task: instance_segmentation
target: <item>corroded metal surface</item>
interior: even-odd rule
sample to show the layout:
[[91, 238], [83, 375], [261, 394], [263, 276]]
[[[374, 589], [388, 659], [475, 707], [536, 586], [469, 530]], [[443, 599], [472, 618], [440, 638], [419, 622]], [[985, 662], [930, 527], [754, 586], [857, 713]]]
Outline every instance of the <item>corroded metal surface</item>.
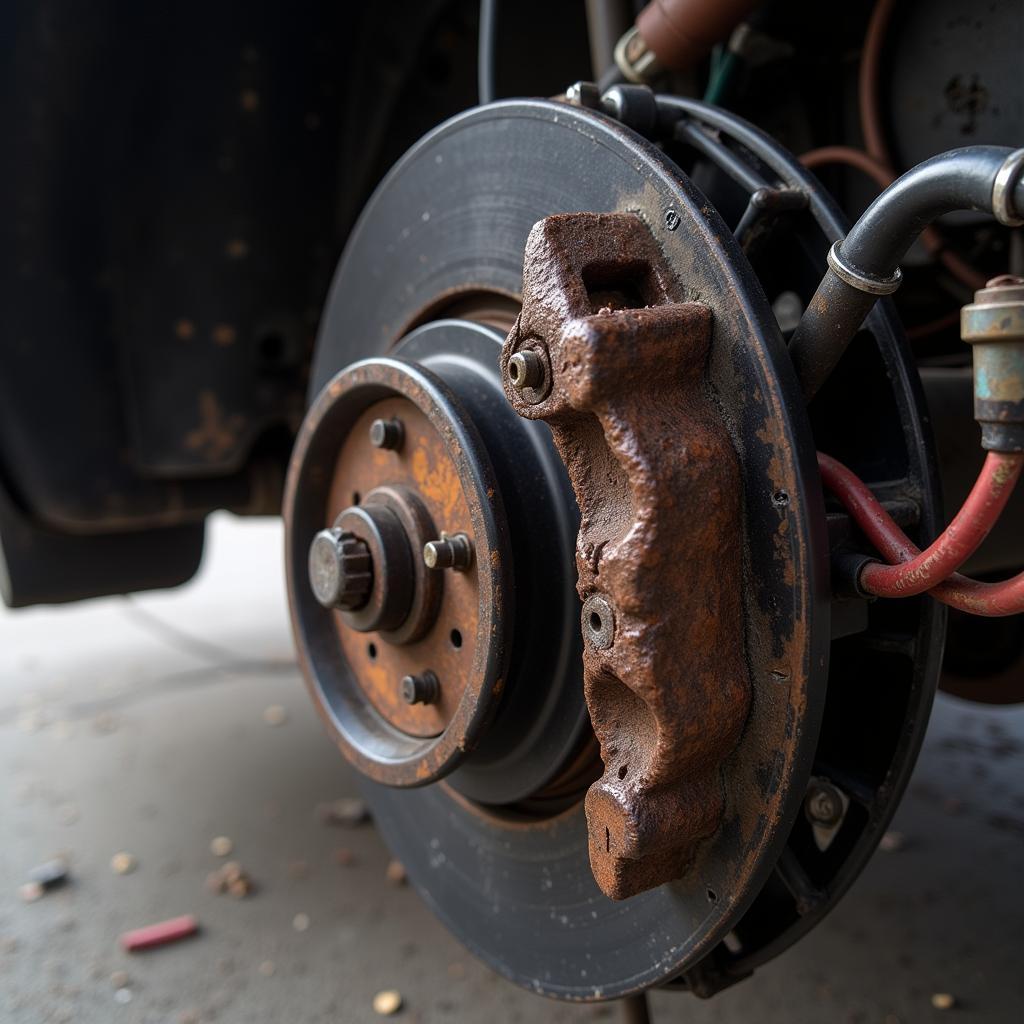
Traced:
[[[622, 899], [683, 876], [696, 844], [717, 830], [726, 804], [721, 766], [735, 744], [748, 710], [750, 688], [743, 650], [741, 489], [738, 462], [727, 433], [703, 386], [713, 315], [703, 303], [680, 301], [683, 293], [643, 221], [633, 214], [567, 214], [544, 218], [531, 232], [526, 248], [523, 310], [506, 343], [502, 359], [507, 396], [522, 416], [547, 420], [582, 509], [576, 557], [583, 611], [585, 692], [604, 763], [604, 775], [589, 789], [586, 800], [591, 864], [599, 886], [611, 898]], [[522, 352], [537, 370], [530, 378], [508, 370], [523, 367]]]
[[[285, 499], [289, 595], [301, 663], [317, 709], [344, 755], [369, 778], [396, 787], [423, 785], [449, 774], [478, 743], [504, 692], [508, 665], [507, 622], [513, 611], [508, 540], [502, 500], [487, 453], [471, 420], [447, 386], [427, 371], [399, 360], [363, 361], [334, 377], [318, 396], [304, 422], [292, 459]], [[305, 553], [317, 531], [330, 524], [352, 533], [367, 545], [374, 560], [373, 590], [365, 606], [347, 611], [320, 606], [303, 571]], [[463, 533], [472, 541], [475, 557], [465, 572], [430, 571], [423, 563], [423, 545], [444, 533]], [[403, 678], [433, 672], [439, 681], [437, 700], [410, 704], [403, 697]], [[374, 444], [373, 422], [398, 418], [403, 424], [402, 444], [388, 449]], [[388, 606], [387, 596], [376, 592], [396, 585], [410, 590], [401, 621], [383, 620], [377, 609]], [[374, 521], [395, 524], [399, 535], [383, 544], [372, 534]], [[381, 568], [381, 556], [395, 552], [399, 578]]]
[[[336, 614], [335, 624], [344, 655], [368, 699], [392, 725], [414, 736], [438, 736], [451, 720], [464, 693], [474, 659], [479, 615], [479, 577], [475, 565], [467, 573], [441, 573], [427, 569], [421, 555], [424, 545], [446, 532], [471, 529], [472, 518], [456, 465], [443, 437], [422, 411], [406, 398], [390, 397], [364, 410], [349, 432], [335, 464], [324, 520], [331, 523], [347, 506], [383, 500], [400, 507], [412, 554], [414, 606], [407, 622], [415, 628], [394, 633], [356, 632], [345, 620], [345, 613]], [[431, 669], [440, 681], [440, 697], [435, 703], [410, 705], [402, 698], [400, 680]], [[378, 419], [395, 419], [403, 424], [405, 439], [399, 449], [387, 451], [372, 444], [369, 426]]]

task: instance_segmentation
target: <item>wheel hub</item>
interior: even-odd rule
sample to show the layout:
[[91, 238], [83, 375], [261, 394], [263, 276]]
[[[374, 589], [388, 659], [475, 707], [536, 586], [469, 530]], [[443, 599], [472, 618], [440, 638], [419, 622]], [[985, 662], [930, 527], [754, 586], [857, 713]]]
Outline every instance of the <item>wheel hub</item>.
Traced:
[[[448, 776], [478, 747], [507, 687], [524, 690], [512, 652], [516, 615], [511, 528], [502, 493], [526, 480], [544, 483], [554, 460], [547, 444], [539, 446], [536, 429], [519, 420], [501, 399], [496, 365], [490, 385], [481, 390], [478, 371], [466, 371], [466, 360], [449, 372], [451, 383], [422, 364], [391, 358], [363, 361], [337, 374], [312, 407], [296, 448], [292, 527], [298, 570], [298, 549], [308, 537], [308, 579], [293, 578], [293, 590], [316, 671], [316, 699], [341, 750], [368, 777], [392, 787], [422, 786]], [[495, 350], [498, 339], [466, 324], [450, 323], [424, 327], [409, 340], [410, 345], [435, 346], [466, 333], [469, 344]], [[558, 532], [559, 522], [543, 511], [563, 498], [544, 486], [534, 494], [529, 529], [541, 535]], [[508, 781], [493, 792], [470, 771], [463, 780], [476, 799], [505, 801]], [[543, 774], [554, 774], [558, 763], [540, 767]], [[493, 436], [489, 447], [477, 423]], [[495, 431], [504, 433], [503, 443], [493, 444]], [[572, 726], [562, 732], [574, 743]]]

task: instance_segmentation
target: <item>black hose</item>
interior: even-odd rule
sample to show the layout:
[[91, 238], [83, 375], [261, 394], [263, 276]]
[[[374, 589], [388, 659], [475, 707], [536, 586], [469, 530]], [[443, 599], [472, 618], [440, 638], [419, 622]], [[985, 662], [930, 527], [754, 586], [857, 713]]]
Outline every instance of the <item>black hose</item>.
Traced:
[[495, 74], [497, 6], [497, 0], [481, 0], [479, 12], [478, 59], [478, 97], [480, 105], [492, 102], [496, 97]]
[[[831, 265], [811, 300], [791, 340], [789, 350], [806, 399], [810, 400], [829, 376], [879, 295], [896, 287], [899, 262], [922, 230], [939, 216], [959, 209], [992, 212], [995, 178], [1012, 151], [1009, 147], [976, 146], [953, 150], [929, 159], [906, 173], [880, 194], [855, 224], [834, 255], [840, 274]], [[1024, 210], [1024, 176], [1017, 176], [1009, 203], [1018, 215]]]
[[[928, 159], [904, 174], [878, 196], [852, 228], [842, 245], [843, 261], [881, 277], [890, 276], [921, 231], [940, 216], [958, 210], [992, 211], [993, 181], [1011, 150], [1005, 147], [980, 145], [952, 150]], [[1024, 201], [1024, 181], [1018, 185], [1018, 193]]]

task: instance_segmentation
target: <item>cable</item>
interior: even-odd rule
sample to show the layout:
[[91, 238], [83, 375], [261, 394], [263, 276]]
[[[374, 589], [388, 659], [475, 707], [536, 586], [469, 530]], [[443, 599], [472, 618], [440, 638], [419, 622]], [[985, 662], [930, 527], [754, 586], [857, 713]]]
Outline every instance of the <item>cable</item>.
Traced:
[[[818, 464], [825, 487], [836, 496], [865, 535], [892, 566], [907, 572], [905, 563], [920, 566], [921, 551], [906, 536], [864, 483], [848, 467], [819, 451]], [[938, 600], [964, 612], [990, 617], [1013, 615], [1024, 612], [1024, 572], [1000, 583], [983, 583], [954, 572], [925, 591]], [[1001, 509], [1020, 473], [1024, 458], [1022, 453], [1005, 454], [992, 452], [986, 461], [986, 466], [968, 501], [975, 497], [983, 478], [988, 478], [990, 484], [1002, 475], [1001, 495], [987, 505], [989, 512], [996, 506]], [[863, 566], [858, 583], [869, 593], [877, 593], [871, 579], [887, 568], [876, 563]], [[901, 597], [922, 591], [909, 588], [900, 591]], [[982, 539], [998, 515], [998, 510], [982, 533]], [[948, 535], [948, 530], [929, 549], [929, 553]], [[999, 459], [989, 469], [993, 455], [998, 455]], [[987, 500], [979, 496], [978, 505], [985, 506]], [[970, 544], [959, 543], [958, 553]], [[979, 531], [975, 525], [971, 538]], [[964, 514], [962, 509], [955, 522]]]
[[492, 102], [496, 97], [495, 74], [497, 8], [498, 4], [497, 0], [481, 0], [479, 12], [478, 63], [478, 98], [481, 105]]

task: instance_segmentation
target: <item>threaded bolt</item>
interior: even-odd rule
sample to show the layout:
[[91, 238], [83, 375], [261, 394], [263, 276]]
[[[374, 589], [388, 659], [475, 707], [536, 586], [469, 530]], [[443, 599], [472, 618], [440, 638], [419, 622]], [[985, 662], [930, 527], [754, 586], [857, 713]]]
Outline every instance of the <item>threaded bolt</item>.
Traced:
[[369, 431], [369, 437], [371, 444], [375, 447], [386, 450], [396, 450], [400, 448], [404, 440], [404, 426], [401, 420], [394, 417], [390, 419], [375, 419], [371, 424]]
[[408, 675], [402, 678], [400, 686], [402, 699], [409, 705], [422, 704], [435, 704], [440, 698], [440, 683], [435, 673], [427, 670], [417, 675]]
[[309, 549], [308, 568], [310, 586], [318, 602], [325, 607], [349, 610], [359, 609], [368, 600], [373, 584], [372, 561], [368, 546], [353, 534], [336, 528], [320, 530], [315, 536]]
[[427, 543], [423, 550], [424, 564], [431, 569], [452, 569], [456, 571], [466, 571], [472, 563], [473, 555], [472, 541], [464, 532], [450, 535], [442, 534], [441, 538]]
[[530, 350], [524, 350], [514, 354], [509, 360], [508, 367], [508, 377], [513, 387], [520, 391], [530, 388], [535, 388], [542, 384], [544, 379], [544, 361], [537, 352]]

